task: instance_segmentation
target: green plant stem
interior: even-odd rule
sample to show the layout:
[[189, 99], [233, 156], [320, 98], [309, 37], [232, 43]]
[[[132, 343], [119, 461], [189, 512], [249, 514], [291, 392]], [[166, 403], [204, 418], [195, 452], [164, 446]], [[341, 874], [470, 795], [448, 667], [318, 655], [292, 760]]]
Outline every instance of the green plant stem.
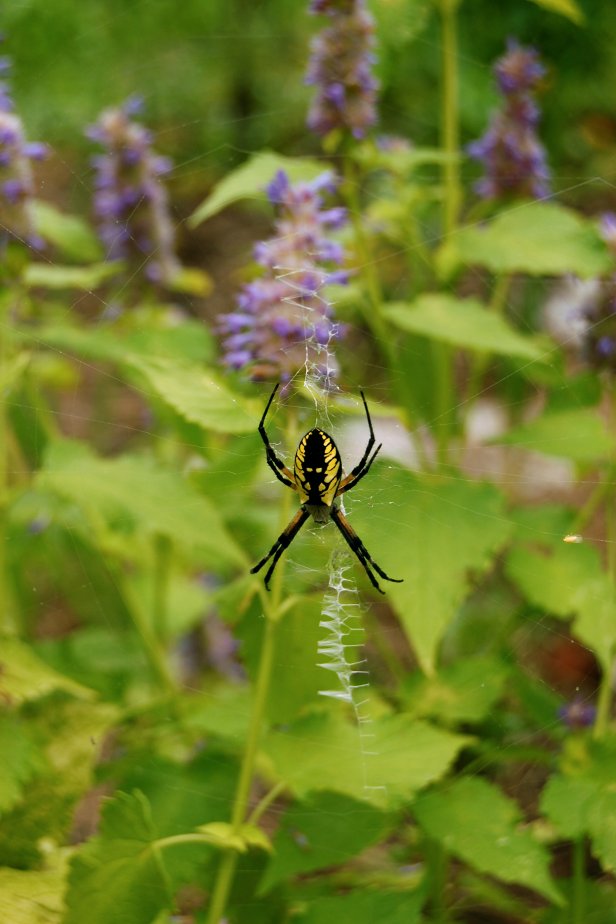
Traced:
[[[609, 487], [606, 500], [607, 554], [608, 569], [611, 580], [612, 594], [614, 615], [616, 616], [616, 487], [614, 483], [614, 472], [616, 468], [614, 460], [605, 473], [605, 480]], [[608, 664], [603, 662], [601, 680], [597, 702], [597, 709], [593, 732], [594, 738], [603, 738], [609, 730], [613, 696], [612, 685], [613, 650]], [[616, 421], [616, 387], [610, 382], [610, 425], [612, 432]]]
[[573, 841], [572, 848], [572, 871], [571, 894], [570, 911], [571, 909], [571, 924], [582, 924], [586, 921], [585, 904], [586, 879], [585, 874], [585, 840], [583, 836], [580, 836]]
[[171, 574], [172, 546], [171, 542], [167, 536], [157, 534], [154, 538], [154, 558], [152, 600], [153, 623], [155, 634], [161, 644], [166, 640], [169, 630], [168, 607], [170, 578]]
[[[7, 557], [8, 537], [9, 467], [9, 430], [7, 404], [7, 389], [0, 381], [0, 628], [6, 632], [16, 632], [18, 628], [8, 583], [8, 562]], [[6, 294], [0, 297], [0, 375], [7, 369], [10, 358], [9, 330], [11, 301]]]
[[[274, 574], [270, 594], [262, 586], [261, 591], [265, 620], [264, 636], [262, 641], [250, 723], [231, 815], [232, 834], [239, 834], [246, 818], [250, 793], [264, 722], [274, 660], [276, 632], [284, 605], [282, 597], [282, 584], [285, 560], [281, 560]], [[227, 850], [220, 860], [212, 892], [207, 924], [218, 924], [224, 914], [235, 875], [238, 859], [237, 851]], [[289, 519], [291, 492], [284, 492], [281, 519], [286, 524]], [[295, 428], [294, 422], [290, 422], [288, 430], [294, 434]]]
[[445, 892], [447, 880], [447, 873], [448, 865], [447, 854], [442, 844], [436, 841], [430, 841], [428, 848], [430, 889], [432, 913], [432, 921], [436, 924], [447, 924], [449, 919], [445, 899]]
[[455, 230], [457, 225], [460, 203], [459, 156], [459, 114], [458, 110], [457, 37], [456, 11], [459, 0], [437, 0], [441, 15], [442, 28], [441, 32], [442, 48], [442, 102], [441, 125], [442, 146], [446, 155], [443, 167], [444, 199], [443, 208], [443, 226], [445, 235], [451, 235]]

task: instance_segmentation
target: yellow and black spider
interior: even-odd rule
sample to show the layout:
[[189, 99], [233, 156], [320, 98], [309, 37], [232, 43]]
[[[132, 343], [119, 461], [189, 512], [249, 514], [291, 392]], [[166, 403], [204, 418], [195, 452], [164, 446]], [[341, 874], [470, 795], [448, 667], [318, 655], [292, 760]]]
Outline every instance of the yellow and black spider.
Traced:
[[301, 439], [296, 452], [292, 473], [277, 456], [271, 445], [264, 426], [265, 420], [278, 387], [277, 383], [270, 397], [259, 424], [258, 431], [265, 445], [267, 463], [279, 480], [299, 494], [301, 507], [265, 557], [251, 569], [251, 573], [256, 573], [272, 558], [272, 562], [265, 576], [264, 582], [267, 589], [278, 560], [311, 515], [316, 523], [325, 524], [331, 518], [362, 565], [372, 584], [380, 593], [384, 593], [375, 578], [372, 569], [385, 580], [400, 583], [401, 579], [391, 578], [376, 564], [336, 503], [338, 497], [349, 490], [366, 475], [381, 448], [381, 443], [372, 454], [375, 438], [367, 404], [363, 392], [360, 392], [366, 413], [369, 430], [369, 440], [364, 454], [359, 463], [346, 477], [342, 477], [342, 464], [339, 452], [331, 436], [319, 428], [314, 428], [306, 433]]

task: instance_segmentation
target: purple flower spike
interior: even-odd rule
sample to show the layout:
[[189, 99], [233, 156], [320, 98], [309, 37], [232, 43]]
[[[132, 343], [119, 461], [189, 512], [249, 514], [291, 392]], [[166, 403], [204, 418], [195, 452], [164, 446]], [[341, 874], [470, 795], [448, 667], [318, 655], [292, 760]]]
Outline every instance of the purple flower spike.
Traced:
[[310, 182], [291, 184], [286, 174], [280, 170], [266, 189], [269, 197], [276, 206], [275, 236], [256, 245], [255, 258], [264, 270], [262, 276], [246, 284], [237, 297], [238, 310], [220, 317], [219, 328], [224, 337], [224, 364], [234, 369], [249, 368], [253, 380], [276, 378], [286, 382], [308, 364], [321, 379], [323, 387], [329, 387], [337, 369], [331, 351], [332, 344], [340, 335], [340, 327], [332, 320], [333, 312], [324, 290], [328, 284], [347, 282], [348, 274], [339, 268], [345, 257], [342, 245], [325, 237], [331, 227], [341, 227], [346, 214], [342, 209], [323, 207], [323, 194], [335, 188], [335, 178], [329, 172]]
[[[37, 249], [41, 249], [43, 244], [35, 229], [33, 203], [35, 190], [31, 162], [40, 160], [48, 153], [45, 144], [26, 142], [22, 121], [15, 112], [8, 82], [0, 79], [0, 204], [3, 231]], [[2, 56], [0, 60], [0, 73], [4, 78], [9, 74], [11, 63], [9, 58]]]
[[106, 247], [108, 260], [125, 259], [131, 270], [142, 271], [148, 280], [156, 284], [169, 285], [180, 268], [175, 254], [173, 225], [171, 220], [166, 190], [159, 177], [170, 170], [169, 160], [158, 155], [151, 149], [151, 133], [141, 124], [132, 120], [132, 116], [142, 110], [142, 101], [132, 96], [121, 108], [104, 110], [96, 124], [90, 127], [86, 133], [89, 138], [103, 146], [105, 152], [92, 158], [92, 164], [95, 170], [94, 189], [94, 205], [99, 224], [99, 237]]
[[331, 24], [314, 38], [311, 44], [311, 56], [305, 82], [318, 88], [308, 115], [307, 126], [322, 137], [337, 129], [342, 129], [356, 138], [362, 138], [376, 121], [376, 93], [378, 85], [371, 71], [374, 60], [374, 21], [363, 0], [311, 0], [309, 13], [328, 15]]
[[533, 97], [546, 71], [534, 49], [523, 47], [513, 40], [509, 40], [507, 53], [497, 61], [494, 69], [499, 89], [504, 99], [502, 107], [493, 116], [485, 136], [467, 145], [468, 156], [484, 164], [485, 175], [476, 183], [476, 191], [482, 198], [519, 197], [543, 198], [550, 194], [549, 171], [546, 161], [545, 150], [535, 134], [541, 114]]

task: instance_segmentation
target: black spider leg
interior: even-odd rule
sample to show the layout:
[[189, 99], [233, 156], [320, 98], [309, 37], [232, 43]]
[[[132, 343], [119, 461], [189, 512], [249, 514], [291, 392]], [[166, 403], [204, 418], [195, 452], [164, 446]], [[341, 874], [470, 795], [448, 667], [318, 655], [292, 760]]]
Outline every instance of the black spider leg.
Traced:
[[370, 459], [369, 457], [376, 440], [367, 403], [363, 391], [360, 392], [366, 413], [367, 420], [369, 428], [369, 439], [364, 453], [359, 463], [353, 469], [342, 481], [336, 496], [344, 493], [349, 490], [362, 478], [366, 475], [383, 445], [379, 444]]
[[351, 549], [355, 554], [364, 568], [372, 584], [380, 593], [385, 594], [379, 585], [371, 571], [371, 567], [384, 579], [391, 582], [401, 583], [404, 579], [396, 579], [388, 576], [372, 558], [363, 543], [346, 518], [338, 508], [334, 506], [331, 511], [331, 517], [345, 539]]
[[251, 573], [256, 573], [264, 566], [269, 559], [273, 556], [273, 560], [265, 576], [264, 583], [267, 590], [269, 590], [269, 582], [277, 563], [285, 549], [288, 547], [310, 515], [303, 507], [301, 507], [283, 532], [278, 538], [266, 556], [251, 569]]
[[279, 387], [277, 382], [271, 394], [259, 424], [258, 431], [266, 448], [266, 459], [268, 466], [272, 469], [278, 480], [288, 487], [296, 491], [296, 486], [292, 478], [291, 473], [277, 456], [271, 445], [264, 426], [265, 420], [275, 395]]

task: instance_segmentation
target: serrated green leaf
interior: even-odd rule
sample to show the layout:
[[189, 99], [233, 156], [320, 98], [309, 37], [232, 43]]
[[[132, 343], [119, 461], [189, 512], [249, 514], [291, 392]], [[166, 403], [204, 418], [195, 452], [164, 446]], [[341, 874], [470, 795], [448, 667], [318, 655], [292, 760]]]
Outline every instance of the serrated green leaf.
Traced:
[[274, 841], [274, 854], [267, 867], [259, 890], [261, 894], [268, 892], [276, 884], [293, 876], [332, 866], [337, 866], [359, 853], [382, 836], [385, 828], [385, 815], [373, 807], [342, 794], [325, 791], [314, 794], [304, 802], [292, 806], [282, 816]]
[[568, 458], [580, 463], [590, 463], [602, 460], [614, 453], [614, 440], [597, 411], [590, 408], [577, 409], [546, 413], [531, 422], [512, 429], [505, 435], [494, 440], [494, 443], [517, 446], [530, 451], [539, 452], [552, 456]]
[[386, 924], [419, 924], [424, 920], [420, 913], [425, 900], [423, 892], [408, 892], [401, 890], [386, 892], [380, 889], [361, 888], [343, 895], [321, 898], [310, 902], [306, 914], [301, 920], [302, 924], [339, 924], [349, 922], [356, 924], [375, 924], [375, 922], [386, 922]]
[[612, 270], [613, 260], [596, 227], [588, 220], [569, 209], [554, 203], [532, 202], [502, 212], [493, 220], [484, 224], [465, 227], [456, 232], [443, 247], [439, 255], [439, 261], [442, 272], [447, 275], [464, 265], [480, 265], [498, 274], [523, 273], [534, 275], [555, 275], [574, 274], [584, 279], [604, 275]]
[[414, 814], [427, 835], [442, 844], [445, 849], [474, 868], [504, 881], [523, 885], [536, 891], [560, 907], [564, 902], [549, 873], [549, 855], [546, 849], [534, 840], [530, 831], [519, 826], [519, 811], [515, 803], [490, 784], [476, 776], [456, 780], [445, 789], [420, 795], [414, 805]]
[[517, 546], [513, 548], [508, 557], [506, 568], [509, 576], [520, 588], [530, 602], [541, 607], [556, 616], [566, 619], [575, 616], [574, 631], [581, 641], [594, 651], [605, 670], [609, 670], [616, 647], [616, 599], [613, 584], [603, 571], [598, 551], [589, 544], [572, 544], [559, 542], [549, 552]]
[[87, 291], [95, 289], [110, 278], [117, 274], [121, 268], [116, 262], [98, 263], [78, 267], [47, 263], [32, 262], [26, 267], [22, 278], [25, 285], [29, 287], [41, 287], [54, 290], [71, 289], [81, 289]]
[[2, 757], [0, 764], [0, 813], [4, 813], [15, 805], [21, 800], [25, 784], [43, 767], [42, 754], [28, 733], [23, 722], [12, 716], [0, 716], [0, 753]]
[[29, 871], [6, 868], [0, 869], [0, 920], [8, 924], [61, 924], [62, 915], [64, 906], [63, 897], [65, 886], [65, 872], [62, 864], [52, 869]]
[[399, 329], [467, 349], [541, 362], [547, 356], [545, 347], [515, 330], [505, 319], [491, 311], [475, 298], [459, 299], [444, 293], [425, 294], [409, 304], [391, 303], [383, 306], [383, 315]]
[[229, 205], [242, 199], [265, 199], [264, 189], [272, 180], [279, 169], [285, 171], [292, 183], [312, 179], [328, 169], [323, 163], [309, 158], [291, 158], [269, 151], [262, 151], [255, 155], [235, 170], [225, 176], [214, 188], [210, 194], [189, 219], [189, 226], [195, 227]]
[[94, 457], [82, 444], [67, 441], [52, 444], [44, 467], [38, 476], [39, 486], [71, 500], [96, 522], [102, 517], [112, 526], [130, 534], [137, 530], [154, 535], [164, 535], [191, 549], [195, 549], [209, 566], [227, 567], [244, 563], [244, 557], [227, 531], [216, 508], [208, 499], [194, 491], [189, 483], [176, 473], [165, 469], [149, 458], [127, 455], [110, 459]]
[[583, 24], [585, 20], [584, 14], [580, 8], [574, 0], [532, 0], [530, 1], [541, 7], [564, 16], [579, 25]]
[[156, 834], [150, 817], [149, 804], [141, 792], [132, 794], [120, 793], [106, 803], [103, 809], [99, 835], [84, 845], [73, 857], [66, 897], [67, 913], [64, 924], [109, 924], [113, 921], [134, 924], [150, 924], [157, 913], [171, 904], [161, 866], [154, 849]]
[[276, 772], [300, 798], [309, 792], [327, 789], [343, 793], [379, 806], [394, 801], [409, 799], [418, 790], [443, 776], [460, 750], [473, 739], [449, 733], [403, 715], [375, 719], [360, 729], [329, 713], [303, 717], [283, 730], [271, 731], [263, 747], [272, 762]]
[[90, 698], [94, 695], [91, 690], [56, 671], [35, 654], [29, 646], [14, 637], [1, 637], [0, 642], [0, 695], [7, 703], [16, 704], [40, 698], [55, 690], [61, 690], [81, 698]]
[[418, 718], [431, 718], [450, 723], [480, 722], [487, 717], [490, 711], [502, 694], [508, 674], [508, 668], [497, 658], [486, 656], [468, 658], [442, 670], [430, 678], [416, 671], [404, 685], [402, 695], [409, 713]]
[[598, 787], [595, 782], [585, 779], [577, 779], [554, 775], [548, 781], [541, 795], [541, 810], [555, 826], [560, 836], [570, 839], [576, 839], [588, 832], [588, 806], [597, 793]]
[[190, 366], [162, 358], [131, 357], [128, 361], [146, 380], [149, 386], [160, 398], [186, 419], [206, 429], [224, 433], [243, 433], [253, 431], [259, 412], [240, 397], [234, 394], [227, 388], [222, 379], [198, 366]]
[[371, 501], [369, 505], [361, 500], [362, 488], [358, 488], [348, 503], [349, 518], [377, 562], [391, 576], [404, 579], [404, 583], [382, 585], [399, 617], [424, 670], [429, 673], [433, 671], [438, 647], [449, 624], [469, 591], [469, 574], [481, 572], [490, 566], [493, 557], [508, 539], [511, 527], [505, 512], [503, 497], [495, 486], [464, 481], [427, 481], [395, 466], [374, 465], [370, 474]]
[[101, 245], [91, 228], [79, 217], [63, 213], [49, 203], [38, 200], [33, 203], [35, 226], [38, 232], [43, 238], [56, 246], [66, 256], [79, 262], [88, 263], [102, 259], [103, 254]]

